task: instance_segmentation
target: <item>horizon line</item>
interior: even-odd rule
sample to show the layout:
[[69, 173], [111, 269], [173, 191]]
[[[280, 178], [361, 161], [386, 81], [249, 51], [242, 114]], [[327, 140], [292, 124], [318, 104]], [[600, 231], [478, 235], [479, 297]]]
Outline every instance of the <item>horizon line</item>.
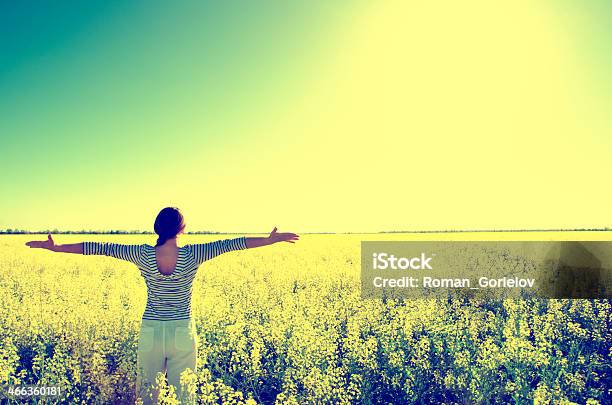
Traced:
[[[334, 231], [304, 232], [299, 233], [304, 234], [405, 234], [449, 233], [507, 233], [530, 232], [603, 232], [612, 231], [611, 227], [604, 227], [602, 228], [554, 228], [532, 229], [468, 229], [464, 230], [460, 229], [436, 230], [393, 230], [366, 232], [352, 231], [342, 231], [338, 232]], [[77, 231], [52, 229], [33, 231], [23, 229], [9, 228], [4, 229], [0, 229], [0, 234], [6, 235], [17, 234], [119, 234], [142, 235], [155, 235], [155, 233], [150, 231], [134, 230], [79, 230]], [[269, 232], [237, 232], [215, 231], [190, 231], [183, 233], [187, 235], [242, 234], [266, 234]]]

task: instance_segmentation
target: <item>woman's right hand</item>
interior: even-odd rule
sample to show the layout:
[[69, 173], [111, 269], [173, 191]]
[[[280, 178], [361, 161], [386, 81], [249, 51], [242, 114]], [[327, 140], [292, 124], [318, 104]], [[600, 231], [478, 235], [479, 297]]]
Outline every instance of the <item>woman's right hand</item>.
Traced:
[[55, 246], [55, 244], [50, 233], [48, 236], [47, 240], [41, 241], [32, 241], [26, 242], [26, 245], [30, 247], [31, 248], [41, 248], [50, 250], [54, 250]]
[[284, 242], [295, 243], [296, 240], [299, 240], [299, 235], [292, 233], [277, 233], [277, 228], [275, 227], [270, 234], [268, 238], [272, 242], [270, 243]]

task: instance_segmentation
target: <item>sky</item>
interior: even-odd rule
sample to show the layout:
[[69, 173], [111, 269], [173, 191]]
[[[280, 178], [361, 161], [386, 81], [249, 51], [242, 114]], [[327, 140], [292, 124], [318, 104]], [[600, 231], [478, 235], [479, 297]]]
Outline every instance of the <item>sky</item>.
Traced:
[[267, 232], [273, 227], [294, 232], [374, 232], [388, 230], [577, 228], [611, 226], [612, 122], [612, 5], [604, 0], [566, 1], [363, 1], [90, 1], [66, 2], [0, 2], [0, 229], [152, 229], [155, 216], [163, 206], [180, 206], [190, 231]]

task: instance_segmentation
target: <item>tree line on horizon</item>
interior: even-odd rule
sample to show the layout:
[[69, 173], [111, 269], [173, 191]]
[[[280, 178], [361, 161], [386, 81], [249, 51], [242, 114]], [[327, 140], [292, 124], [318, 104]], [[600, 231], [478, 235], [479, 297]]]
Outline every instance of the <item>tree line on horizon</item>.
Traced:
[[[334, 234], [338, 233], [347, 234], [376, 233], [383, 234], [387, 233], [391, 234], [396, 233], [459, 233], [482, 232], [566, 232], [570, 231], [593, 232], [612, 231], [612, 227], [604, 227], [600, 228], [575, 228], [543, 229], [472, 229], [465, 230], [457, 229], [433, 230], [397, 230], [373, 232], [302, 232], [302, 234]], [[155, 234], [151, 231], [133, 230], [67, 230], [49, 229], [36, 231], [14, 228], [7, 228], [5, 229], [0, 229], [0, 234], [96, 234], [144, 234], [142, 235]], [[245, 232], [226, 232], [201, 230], [199, 231], [188, 231], [184, 233], [193, 235], [204, 234], [236, 234]], [[259, 233], [257, 232], [246, 232], [249, 233]]]

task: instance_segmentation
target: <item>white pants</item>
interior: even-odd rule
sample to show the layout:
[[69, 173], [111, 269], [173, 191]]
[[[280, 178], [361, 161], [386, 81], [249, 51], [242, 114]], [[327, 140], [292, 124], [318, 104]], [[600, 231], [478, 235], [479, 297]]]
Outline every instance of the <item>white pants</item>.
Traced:
[[142, 319], [137, 354], [137, 370], [136, 393], [138, 398], [142, 398], [144, 404], [156, 404], [159, 390], [155, 380], [158, 372], [166, 372], [168, 384], [173, 385], [179, 399], [181, 394], [180, 375], [187, 367], [196, 372], [196, 366], [198, 339], [196, 331], [194, 318], [183, 320], [162, 321]]

